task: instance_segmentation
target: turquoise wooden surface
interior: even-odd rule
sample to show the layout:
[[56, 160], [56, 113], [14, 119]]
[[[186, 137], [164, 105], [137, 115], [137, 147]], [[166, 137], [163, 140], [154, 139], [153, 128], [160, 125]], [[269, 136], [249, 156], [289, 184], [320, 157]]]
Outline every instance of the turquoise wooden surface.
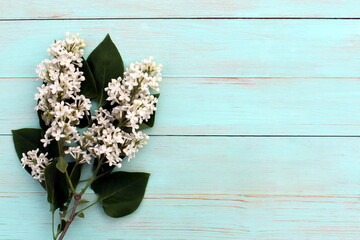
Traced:
[[[51, 219], [44, 191], [20, 168], [12, 144], [10, 130], [23, 127], [37, 127], [33, 96], [39, 83], [35, 81], [34, 67], [46, 56], [46, 49], [52, 40], [62, 38], [65, 31], [78, 32], [88, 41], [87, 55], [109, 31], [127, 63], [152, 55], [165, 66], [156, 126], [148, 132], [152, 136], [148, 145], [139, 152], [138, 158], [123, 167], [127, 170], [152, 172], [144, 202], [137, 212], [125, 218], [113, 219], [105, 216], [100, 207], [90, 210], [84, 219], [78, 219], [70, 229], [68, 239], [301, 239], [360, 239], [360, 217], [359, 209], [360, 187], [360, 137], [360, 54], [359, 22], [360, 4], [356, 1], [304, 1], [276, 0], [234, 1], [188, 1], [85, 1], [72, 2], [67, 0], [45, 1], [4, 1], [0, 3], [1, 58], [0, 71], [0, 159], [1, 163], [0, 186], [0, 239], [51, 239]], [[95, 198], [94, 194], [89, 190], [86, 198]]]
[[[162, 83], [161, 100], [158, 105], [161, 110], [157, 114], [156, 126], [147, 133], [158, 135], [274, 135], [360, 135], [360, 78], [235, 78], [215, 77], [211, 78], [203, 77], [165, 77]], [[9, 134], [11, 129], [26, 127], [35, 127], [39, 124], [33, 110], [36, 103], [33, 97], [36, 88], [40, 83], [31, 78], [0, 78], [0, 88], [5, 92], [0, 97], [0, 102], [9, 101], [13, 104], [1, 106], [3, 113], [0, 117], [0, 134]], [[15, 87], [17, 91], [12, 91]]]
[[2, 12], [0, 18], [3, 19], [40, 19], [97, 18], [177, 18], [188, 17], [192, 18], [215, 17], [256, 17], [260, 18], [267, 17], [273, 18], [274, 17], [282, 18], [293, 17], [308, 17], [319, 18], [317, 17], [337, 18], [358, 17], [360, 13], [357, 0], [306, 0], [302, 1], [290, 0], [254, 0], [248, 1], [240, 0], [203, 0], [199, 1], [185, 0], [159, 0], [155, 2], [150, 0], [136, 1], [132, 0], [126, 1], [92, 1], [80, 0], [75, 3], [67, 0], [52, 0], [51, 2], [43, 0], [32, 0], [30, 5], [27, 0], [19, 0], [17, 1], [2, 1], [0, 4]]
[[[360, 59], [357, 54], [360, 50], [359, 25], [357, 20], [292, 19], [167, 19], [99, 20], [70, 20], [52, 21], [40, 20], [0, 21], [0, 32], [5, 32], [0, 39], [1, 54], [6, 61], [3, 61], [0, 71], [0, 77], [35, 77], [34, 66], [47, 56], [46, 51], [49, 44], [55, 39], [63, 38], [63, 32], [80, 32], [87, 41], [88, 47], [87, 55], [109, 32], [118, 47], [127, 64], [153, 54], [158, 61], [168, 63], [163, 75], [174, 77], [308, 77], [358, 77], [360, 73]], [[17, 32], [22, 32], [21, 38]], [[23, 51], [13, 51], [19, 48]]]

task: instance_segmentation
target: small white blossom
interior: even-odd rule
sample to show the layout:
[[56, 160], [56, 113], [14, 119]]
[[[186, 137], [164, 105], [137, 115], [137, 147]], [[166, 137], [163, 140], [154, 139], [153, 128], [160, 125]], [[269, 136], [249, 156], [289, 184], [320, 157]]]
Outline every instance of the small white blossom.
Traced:
[[80, 146], [75, 146], [77, 147], [69, 147], [68, 150], [65, 151], [66, 154], [70, 154], [76, 161], [76, 162], [81, 163], [86, 163], [90, 164], [91, 158], [91, 157], [86, 151], [81, 149]]
[[45, 180], [44, 175], [46, 166], [49, 165], [52, 160], [47, 158], [47, 152], [46, 154], [42, 153], [39, 154], [39, 149], [35, 149], [22, 154], [21, 163], [23, 167], [28, 166], [31, 170], [31, 174], [33, 178], [39, 180], [39, 182], [41, 182]]
[[69, 144], [78, 134], [75, 126], [79, 124], [81, 119], [90, 114], [91, 102], [85, 96], [80, 94], [81, 82], [85, 80], [83, 73], [79, 69], [82, 65], [82, 57], [84, 52], [82, 48], [86, 46], [83, 39], [79, 39], [79, 34], [71, 36], [67, 32], [66, 39], [57, 41], [47, 50], [52, 59], [47, 59], [38, 65], [37, 72], [40, 80], [44, 82], [41, 87], [38, 88], [39, 92], [35, 94], [35, 100], [39, 100], [35, 109], [41, 111], [41, 116], [48, 128], [43, 139], [41, 141], [45, 147], [53, 140], [59, 141], [63, 139]]
[[124, 74], [124, 78], [112, 79], [111, 81], [105, 89], [108, 95], [107, 99], [112, 105], [116, 105], [112, 111], [112, 115], [122, 122], [122, 126], [138, 129], [140, 124], [149, 119], [156, 109], [157, 98], [151, 94], [150, 90], [159, 91], [159, 83], [162, 79], [161, 74], [162, 65], [157, 65], [154, 61], [152, 57], [151, 57], [142, 61], [131, 64]]
[[44, 148], [45, 147], [50, 144], [53, 139], [48, 139], [48, 137], [49, 136], [45, 135], [44, 139], [39, 140], [43, 143]]
[[[98, 159], [105, 159], [110, 166], [114, 166], [121, 167], [122, 160], [126, 157], [130, 160], [134, 158], [139, 149], [145, 144], [150, 137], [137, 130], [143, 122], [149, 120], [156, 109], [157, 98], [151, 94], [150, 88], [159, 92], [158, 86], [161, 79], [161, 70], [162, 66], [155, 63], [152, 57], [130, 65], [124, 74], [124, 78], [112, 79], [105, 89], [108, 95], [107, 101], [112, 105], [112, 110], [102, 109], [97, 110], [92, 118], [94, 122], [92, 126], [85, 131], [83, 135], [78, 137], [76, 140], [82, 149], [87, 149], [89, 155]], [[125, 131], [124, 128], [130, 128], [132, 131]]]
[[[121, 163], [124, 158], [133, 159], [138, 151], [148, 140], [149, 136], [139, 131], [141, 124], [149, 120], [156, 110], [157, 99], [151, 91], [159, 91], [159, 83], [161, 79], [161, 72], [162, 66], [155, 63], [152, 57], [132, 64], [126, 70], [123, 78], [112, 79], [105, 89], [111, 108], [99, 108], [92, 117], [93, 125], [80, 135], [76, 126], [80, 124], [80, 120], [90, 115], [91, 101], [80, 93], [81, 82], [85, 80], [83, 73], [79, 69], [82, 65], [84, 41], [77, 35], [70, 36], [67, 32], [66, 39], [57, 41], [48, 49], [48, 53], [53, 58], [44, 60], [38, 67], [37, 72], [43, 83], [34, 96], [38, 103], [35, 109], [41, 112], [41, 117], [48, 127], [41, 141], [45, 147], [53, 141], [63, 141], [67, 144], [65, 154], [71, 155], [77, 163], [90, 163], [93, 158], [104, 161], [111, 166], [121, 167]], [[44, 154], [36, 157], [37, 152], [28, 152], [28, 157], [23, 157], [24, 166], [35, 166], [33, 176], [42, 181], [42, 176], [39, 169], [46, 169], [40, 163], [49, 163]], [[36, 164], [31, 165], [29, 161], [34, 163], [35, 158]], [[73, 146], [74, 142], [78, 146]]]

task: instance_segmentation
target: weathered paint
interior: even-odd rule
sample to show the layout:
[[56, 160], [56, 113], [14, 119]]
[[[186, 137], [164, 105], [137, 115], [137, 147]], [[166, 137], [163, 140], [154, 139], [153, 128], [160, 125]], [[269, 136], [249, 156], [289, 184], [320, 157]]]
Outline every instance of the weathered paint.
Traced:
[[[138, 158], [124, 166], [124, 170], [152, 172], [144, 203], [133, 215], [119, 219], [108, 218], [99, 206], [87, 211], [85, 219], [77, 219], [76, 224], [70, 228], [68, 239], [247, 239], [359, 239], [360, 157], [359, 148], [360, 138], [347, 136], [359, 135], [360, 103], [360, 59], [359, 20], [338, 18], [359, 18], [360, 8], [358, 1], [337, 1], [333, 0], [305, 1], [280, 0], [226, 1], [215, 0], [195, 1], [186, 0], [158, 1], [80, 1], [57, 0], [53, 1], [35, 0], [30, 2], [21, 0], [0, 2], [0, 51], [1, 55], [0, 74], [0, 239], [24, 240], [31, 239], [47, 240], [51, 238], [50, 224], [51, 219], [45, 194], [39, 185], [21, 168], [14, 151], [10, 134], [11, 129], [37, 126], [33, 97], [36, 87], [34, 68], [46, 55], [46, 49], [52, 40], [62, 38], [64, 32], [80, 33], [88, 42], [87, 56], [108, 32], [119, 48], [126, 64], [152, 55], [164, 65], [164, 79], [155, 128], [146, 132], [153, 135], [148, 145], [139, 152]], [[95, 199], [94, 194], [90, 191], [84, 195], [88, 199]], [[287, 17], [313, 19], [282, 19]]]
[[87, 42], [86, 56], [109, 33], [116, 44], [124, 59], [126, 64], [140, 60], [151, 55], [158, 61], [165, 64], [164, 75], [174, 77], [352, 77], [360, 77], [360, 58], [358, 54], [360, 50], [360, 26], [358, 20], [308, 20], [290, 19], [284, 20], [234, 19], [191, 20], [187, 19], [139, 20], [113, 20], [41, 21], [37, 20], [25, 21], [0, 21], [0, 32], [6, 33], [0, 38], [1, 54], [3, 60], [0, 70], [0, 77], [35, 77], [35, 65], [47, 56], [46, 50], [54, 39], [62, 39], [66, 31], [73, 33], [80, 33]]
[[[356, 239], [359, 233], [359, 210], [360, 204], [359, 163], [360, 153], [357, 149], [360, 143], [360, 138], [294, 138], [290, 137], [258, 138], [216, 137], [151, 137], [149, 144], [139, 154], [138, 158], [126, 165], [124, 170], [152, 172], [144, 202], [135, 214], [121, 219], [113, 219], [106, 216], [98, 206], [88, 211], [85, 219], [78, 219], [69, 233], [69, 239], [80, 239], [87, 235], [94, 239], [329, 239]], [[10, 136], [2, 136], [0, 140], [0, 157], [3, 172], [0, 176], [0, 213], [0, 234], [3, 239], [38, 239], [50, 239], [50, 216], [45, 194], [39, 185], [21, 168], [14, 152]], [[95, 195], [89, 192], [84, 198], [93, 200]], [[22, 228], [18, 226], [20, 216]]]
[[159, 0], [155, 2], [151, 0], [133, 1], [122, 1], [118, 0], [106, 1], [97, 0], [93, 1], [79, 0], [75, 3], [67, 0], [54, 0], [50, 1], [42, 0], [32, 0], [30, 5], [27, 0], [19, 0], [17, 1], [3, 1], [0, 3], [1, 9], [0, 19], [65, 19], [106, 18], [205, 18], [239, 18], [243, 17], [247, 18], [252, 17], [262, 18], [267, 17], [276, 17], [280, 18], [289, 17], [307, 17], [317, 18], [321, 17], [336, 18], [344, 18], [359, 17], [359, 2], [355, 0], [264, 0], [203, 0], [199, 1], [187, 0]]
[[[159, 103], [155, 128], [146, 131], [150, 134], [164, 135], [280, 135], [360, 135], [360, 78], [218, 78], [190, 78], [165, 77], [161, 85], [161, 95]], [[34, 108], [36, 103], [33, 99], [36, 88], [40, 83], [33, 78], [0, 78], [0, 88], [2, 92], [0, 96], [0, 102], [11, 102], [3, 105], [0, 117], [0, 134], [9, 134], [11, 129], [27, 127], [37, 127], [38, 123]]]

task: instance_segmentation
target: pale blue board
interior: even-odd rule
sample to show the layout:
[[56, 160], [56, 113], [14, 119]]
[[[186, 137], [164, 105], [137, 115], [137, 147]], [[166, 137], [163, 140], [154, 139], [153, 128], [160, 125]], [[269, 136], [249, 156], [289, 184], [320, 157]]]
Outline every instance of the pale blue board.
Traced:
[[[155, 128], [146, 132], [152, 135], [149, 144], [142, 149], [134, 161], [124, 164], [124, 170], [150, 172], [151, 176], [143, 204], [133, 215], [120, 219], [108, 218], [99, 206], [87, 211], [85, 219], [77, 219], [70, 228], [67, 239], [115, 240], [120, 239], [317, 239], [360, 239], [360, 150], [360, 88], [360, 4], [356, 1], [269, 1], [265, 0], [243, 1], [189, 1], [91, 1], [84, 5], [84, 1], [55, 0], [13, 1], [5, 0], [0, 3], [0, 168], [0, 240], [51, 240], [51, 217], [45, 194], [40, 186], [21, 168], [12, 144], [10, 129], [37, 126], [33, 96], [39, 83], [35, 82], [35, 67], [46, 55], [46, 49], [53, 40], [62, 38], [64, 32], [80, 33], [88, 42], [87, 55], [109, 32], [121, 52], [126, 64], [152, 55], [164, 65], [164, 79]], [[88, 199], [94, 199], [95, 195], [90, 191], [84, 195]]]
[[[0, 77], [35, 77], [34, 67], [43, 59], [48, 56], [46, 50], [54, 40], [64, 38], [64, 32], [79, 33], [87, 42], [86, 56], [109, 32], [127, 64], [143, 59], [151, 55], [158, 61], [165, 65], [163, 75], [170, 77], [360, 77], [360, 58], [357, 53], [360, 49], [360, 40], [358, 35], [360, 28], [357, 20], [291, 19], [138, 19], [100, 20], [40, 20], [0, 21], [0, 32], [5, 32], [0, 39], [1, 55], [4, 60], [0, 69]], [[17, 36], [21, 32], [21, 37]]]
[[359, 8], [359, 1], [355, 0], [306, 0], [302, 1], [288, 0], [205, 0], [198, 1], [188, 0], [158, 0], [155, 2], [151, 0], [133, 1], [113, 0], [108, 2], [80, 0], [74, 2], [67, 0], [32, 0], [30, 5], [27, 0], [20, 0], [16, 1], [5, 1], [1, 2], [2, 11], [0, 17], [2, 19], [60, 19], [119, 18], [205, 18], [234, 18], [239, 17], [247, 18], [249, 17], [254, 18], [274, 17], [281, 18], [294, 17], [317, 18], [321, 17], [332, 18], [339, 18], [358, 17], [360, 13]]
[[[360, 135], [360, 78], [220, 78], [177, 78], [165, 77], [160, 86], [161, 92], [155, 126], [147, 132], [153, 135], [291, 135]], [[10, 102], [2, 107], [3, 113], [0, 117], [0, 134], [10, 134], [11, 129], [38, 126], [38, 120], [34, 110], [36, 102], [33, 98], [36, 87], [41, 83], [32, 78], [0, 78], [0, 88], [3, 93], [0, 97], [0, 102]], [[14, 93], [13, 89], [18, 89]]]
[[[359, 220], [359, 184], [360, 153], [357, 149], [360, 143], [360, 138], [303, 138], [285, 137], [261, 138], [216, 137], [153, 137], [135, 160], [125, 165], [125, 171], [149, 171], [151, 175], [144, 202], [135, 214], [122, 219], [112, 219], [106, 216], [98, 206], [87, 212], [85, 219], [77, 219], [69, 233], [69, 239], [240, 239], [357, 239]], [[39, 185], [21, 169], [14, 153], [10, 136], [0, 137], [0, 158], [3, 171], [0, 177], [0, 213], [0, 239], [32, 239], [47, 240], [50, 236], [50, 215], [46, 197]], [[84, 198], [91, 200], [95, 196], [89, 192]]]

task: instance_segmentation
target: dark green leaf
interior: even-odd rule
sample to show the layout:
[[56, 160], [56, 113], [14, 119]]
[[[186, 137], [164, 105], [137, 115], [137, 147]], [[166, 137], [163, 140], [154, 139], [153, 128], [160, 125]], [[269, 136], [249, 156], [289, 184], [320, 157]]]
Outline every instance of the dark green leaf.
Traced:
[[97, 97], [97, 101], [100, 107], [106, 102], [107, 95], [104, 89], [112, 79], [116, 79], [121, 76], [123, 78], [124, 68], [123, 61], [115, 45], [110, 38], [109, 33], [105, 38], [92, 52], [89, 56], [87, 60], [88, 64], [95, 79], [97, 89], [98, 93]]
[[83, 65], [81, 69], [80, 67], [80, 71], [82, 71], [85, 78], [85, 79], [81, 84], [81, 94], [85, 95], [88, 98], [93, 99], [97, 97], [97, 89], [94, 77], [89, 66], [87, 62], [83, 57], [82, 59], [84, 60], [82, 61]]
[[[22, 153], [26, 153], [25, 154], [29, 151], [39, 148], [40, 152], [45, 153], [43, 146], [40, 140], [42, 137], [42, 129], [22, 128], [24, 129], [12, 130], [13, 140], [16, 152], [19, 159], [19, 161], [22, 157]], [[31, 170], [30, 168], [26, 166], [25, 169], [29, 174], [31, 174]], [[45, 183], [41, 182], [42, 187], [45, 188]]]
[[80, 119], [80, 123], [77, 125], [79, 128], [83, 128], [91, 125], [92, 124], [91, 115], [86, 114], [83, 116], [84, 117]]
[[83, 199], [81, 199], [78, 204], [78, 206], [88, 203], [90, 201]]
[[[156, 112], [155, 112], [151, 115], [150, 119], [145, 122], [144, 122], [140, 125], [139, 130], [147, 129], [148, 128], [152, 128], [154, 126], [155, 120], [155, 116]], [[154, 97], [159, 98], [160, 94], [159, 93], [157, 94], [153, 94], [153, 96], [156, 96]], [[156, 107], [156, 104], [155, 105]]]
[[69, 199], [70, 198], [69, 193], [69, 188], [64, 174], [59, 171], [56, 166], [57, 162], [56, 158], [55, 160], [48, 165], [45, 169], [45, 180], [47, 193], [47, 197], [48, 201], [51, 205], [51, 211], [55, 211], [57, 208], [61, 208]]
[[146, 187], [150, 174], [137, 172], [132, 173], [128, 172], [115, 172], [99, 178], [94, 181], [91, 186], [95, 193], [97, 193], [100, 201], [106, 214], [112, 217], [122, 217], [132, 213], [137, 209], [143, 199]]
[[68, 165], [68, 164], [63, 157], [58, 157], [57, 160], [58, 158], [57, 162], [56, 167], [60, 172], [65, 173], [67, 169]]
[[81, 171], [83, 164], [77, 164], [76, 166], [75, 162], [70, 162], [69, 164], [68, 162], [68, 166], [67, 170], [71, 180], [74, 187], [75, 188], [76, 188], [79, 182], [81, 175]]
[[58, 226], [57, 230], [60, 232], [62, 232], [63, 231], [65, 227], [67, 222], [63, 219], [62, 219], [60, 224], [58, 224]]
[[39, 110], [38, 109], [37, 113], [39, 121], [39, 124], [41, 128], [45, 131], [49, 128], [48, 127], [45, 123], [46, 122], [42, 119], [41, 115], [42, 116], [43, 111]]
[[85, 216], [83, 212], [82, 212], [76, 215], [79, 217], [82, 218], [86, 217]]
[[17, 155], [18, 155], [19, 159], [23, 158], [22, 157], [22, 153], [26, 153], [31, 150], [35, 150], [35, 149], [39, 148], [41, 152], [45, 152], [42, 143], [39, 141], [42, 137], [42, 130], [40, 129], [26, 128], [22, 128], [24, 129], [12, 130], [13, 139]]
[[156, 112], [154, 112], [151, 116], [149, 120], [146, 121], [141, 124], [140, 123], [139, 130], [143, 130], [148, 128], [152, 128], [154, 126], [155, 120], [155, 116]]
[[108, 110], [110, 113], [112, 110], [116, 105], [111, 105], [110, 102], [106, 102], [102, 107], [104, 109]]
[[55, 158], [59, 156], [60, 154], [59, 155], [58, 141], [57, 143], [54, 139], [53, 142], [52, 140], [48, 146], [47, 144], [47, 147], [45, 149], [48, 154], [47, 158]]
[[48, 152], [48, 158], [54, 158], [58, 156], [59, 156], [58, 150], [58, 146], [56, 141], [51, 141], [50, 145], [49, 145], [44, 149], [43, 145], [40, 141], [43, 137], [43, 131], [40, 129], [26, 128], [22, 128], [24, 129], [12, 130], [13, 135], [13, 139], [16, 151], [19, 158], [20, 160], [22, 157], [22, 153], [26, 153], [27, 151], [34, 150], [39, 147], [40, 152], [44, 153]]
[[[114, 165], [110, 166], [106, 163], [104, 164], [102, 164], [99, 170], [96, 175], [96, 176], [108, 174], [112, 172], [112, 171], [115, 167]], [[97, 168], [98, 164], [98, 160], [96, 159], [95, 158], [93, 166], [93, 170], [95, 170]], [[104, 162], [106, 162], [105, 160]]]

